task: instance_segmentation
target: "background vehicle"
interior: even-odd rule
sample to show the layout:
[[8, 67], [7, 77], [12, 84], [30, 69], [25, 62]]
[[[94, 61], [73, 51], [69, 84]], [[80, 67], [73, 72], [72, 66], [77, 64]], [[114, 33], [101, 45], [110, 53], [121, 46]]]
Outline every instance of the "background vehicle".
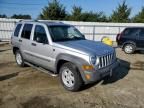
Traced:
[[58, 75], [59, 74], [61, 82], [66, 89], [71, 91], [75, 91], [79, 90], [83, 83], [86, 84], [96, 81], [106, 76], [111, 75], [112, 75], [112, 71], [116, 68], [118, 64], [116, 56], [115, 51], [112, 47], [106, 45], [100, 42], [90, 41], [91, 40], [86, 40], [83, 34], [82, 34], [73, 26], [61, 23], [54, 22], [50, 22], [28, 21], [22, 21], [17, 24], [17, 25], [15, 30], [12, 36], [11, 40], [13, 48], [13, 52], [15, 55], [16, 61], [19, 66], [24, 66], [24, 64], [27, 64], [41, 70], [54, 76]]
[[118, 46], [119, 46], [123, 49], [125, 53], [130, 54], [134, 53], [135, 50], [144, 50], [144, 27], [134, 27], [130, 28], [126, 28], [121, 34], [118, 34], [116, 39]]

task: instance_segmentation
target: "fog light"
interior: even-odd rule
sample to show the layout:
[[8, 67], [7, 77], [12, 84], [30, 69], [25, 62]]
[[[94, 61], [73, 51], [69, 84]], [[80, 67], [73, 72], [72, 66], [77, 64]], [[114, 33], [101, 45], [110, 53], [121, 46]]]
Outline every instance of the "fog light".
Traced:
[[87, 80], [90, 80], [91, 76], [88, 74], [85, 75]]
[[91, 65], [84, 65], [82, 66], [83, 70], [93, 70], [95, 68]]

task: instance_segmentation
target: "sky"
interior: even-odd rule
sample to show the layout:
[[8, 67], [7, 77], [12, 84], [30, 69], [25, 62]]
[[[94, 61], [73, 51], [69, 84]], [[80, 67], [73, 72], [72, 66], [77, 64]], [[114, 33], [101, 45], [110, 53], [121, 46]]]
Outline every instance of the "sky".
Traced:
[[[14, 14], [27, 14], [31, 15], [33, 19], [37, 18], [37, 17], [40, 13], [43, 10], [41, 9], [49, 3], [47, 2], [52, 0], [0, 0], [0, 14], [5, 14], [10, 17], [11, 16]], [[118, 6], [118, 4], [123, 2], [123, 0], [59, 0], [61, 4], [62, 4], [66, 7], [66, 11], [70, 13], [72, 8], [74, 5], [82, 7], [83, 11], [88, 11], [99, 12], [103, 11], [106, 15], [110, 16], [111, 15], [113, 10]], [[142, 6], [144, 6], [144, 0], [126, 0], [126, 2], [128, 5], [128, 6], [132, 8], [131, 18], [133, 16], [141, 10]]]

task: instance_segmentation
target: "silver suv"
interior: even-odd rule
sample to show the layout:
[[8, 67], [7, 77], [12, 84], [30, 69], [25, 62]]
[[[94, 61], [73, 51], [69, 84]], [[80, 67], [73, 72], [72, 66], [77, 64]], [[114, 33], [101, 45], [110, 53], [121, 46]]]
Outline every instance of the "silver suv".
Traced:
[[89, 40], [86, 40], [83, 34], [80, 33], [74, 26], [66, 24], [59, 22], [34, 21], [21, 21], [17, 23], [17, 24], [13, 34], [11, 38], [11, 40], [13, 51], [17, 64], [22, 67], [26, 64], [27, 64], [43, 71], [44, 72], [49, 73], [54, 76], [59, 75], [60, 79], [61, 82], [66, 89], [71, 91], [75, 91], [79, 90], [82, 85], [97, 81], [106, 76], [110, 76], [112, 75], [112, 71], [118, 66], [118, 64], [114, 48], [113, 48], [102, 43]]

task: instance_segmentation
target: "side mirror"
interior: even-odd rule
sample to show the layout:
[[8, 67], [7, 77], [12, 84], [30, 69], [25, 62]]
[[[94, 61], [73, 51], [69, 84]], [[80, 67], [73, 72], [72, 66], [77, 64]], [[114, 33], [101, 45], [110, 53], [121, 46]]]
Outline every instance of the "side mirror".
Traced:
[[48, 42], [47, 38], [43, 38], [37, 37], [36, 40], [36, 42], [46, 44], [48, 44]]
[[41, 43], [41, 41], [40, 37], [36, 37], [36, 42]]
[[48, 40], [46, 38], [43, 43], [44, 44], [48, 44]]
[[84, 39], [85, 39], [85, 35], [83, 34]]

